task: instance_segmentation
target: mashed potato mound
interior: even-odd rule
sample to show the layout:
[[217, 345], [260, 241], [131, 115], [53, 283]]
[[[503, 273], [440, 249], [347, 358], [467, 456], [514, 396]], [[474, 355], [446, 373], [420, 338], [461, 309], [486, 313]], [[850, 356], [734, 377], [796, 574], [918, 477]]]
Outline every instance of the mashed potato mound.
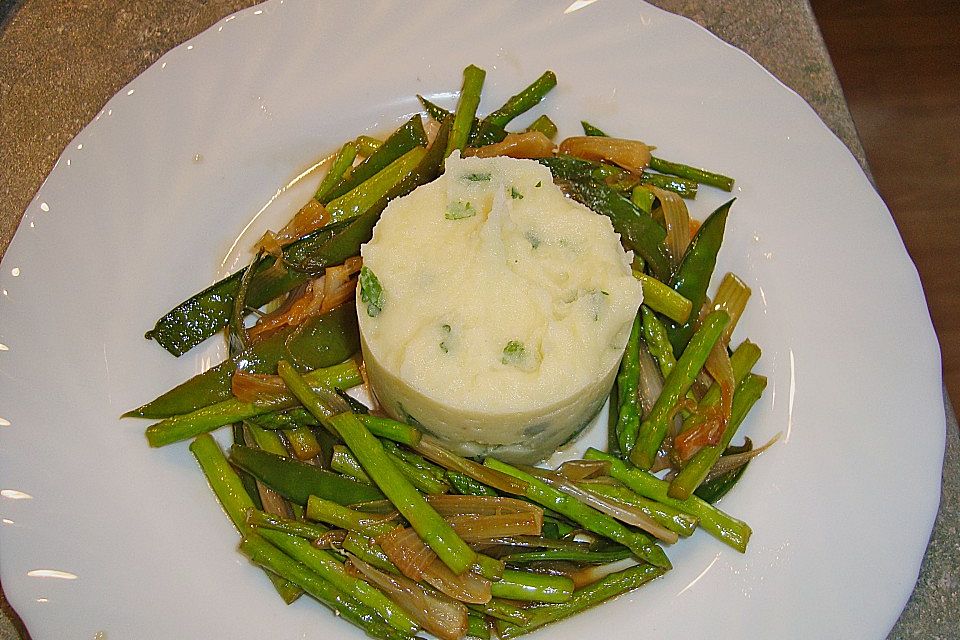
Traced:
[[553, 183], [550, 171], [535, 161], [506, 158], [460, 158], [456, 153], [447, 160], [444, 176], [389, 204], [362, 252], [364, 267], [357, 295], [362, 348], [371, 385], [384, 408], [392, 417], [415, 424], [464, 455], [492, 454], [507, 461], [532, 462], [545, 458], [589, 423], [608, 396], [642, 296], [640, 284], [631, 274], [631, 255], [624, 251], [608, 219], [565, 197]]

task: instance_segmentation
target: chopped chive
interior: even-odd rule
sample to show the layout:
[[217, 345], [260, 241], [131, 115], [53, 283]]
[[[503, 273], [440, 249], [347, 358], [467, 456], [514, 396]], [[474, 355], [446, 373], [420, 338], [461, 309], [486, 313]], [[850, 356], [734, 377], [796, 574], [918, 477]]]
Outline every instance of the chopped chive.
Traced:
[[463, 176], [462, 177], [464, 180], [472, 182], [483, 182], [488, 181], [492, 178], [490, 173], [471, 173]]
[[469, 218], [475, 216], [477, 212], [470, 202], [457, 201], [449, 204], [444, 215], [445, 218], [449, 220], [457, 220]]
[[376, 317], [383, 310], [383, 292], [382, 287], [377, 277], [372, 270], [365, 266], [362, 266], [359, 278], [361, 290], [361, 301], [367, 304], [367, 314], [371, 317]]
[[518, 365], [523, 360], [525, 353], [525, 348], [522, 342], [515, 340], [510, 340], [504, 348], [501, 363], [507, 365]]

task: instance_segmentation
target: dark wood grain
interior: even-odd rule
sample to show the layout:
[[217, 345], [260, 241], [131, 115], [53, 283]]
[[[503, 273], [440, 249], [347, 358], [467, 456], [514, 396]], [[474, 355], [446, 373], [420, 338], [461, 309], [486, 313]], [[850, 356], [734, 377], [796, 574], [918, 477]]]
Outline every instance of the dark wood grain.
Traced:
[[812, 4], [835, 66], [880, 193], [891, 210], [907, 248], [918, 268], [941, 347], [945, 383], [955, 407], [960, 397], [960, 175], [960, 2], [953, 0], [894, 1], [880, 0], [853, 2], [841, 0], [812, 0]]

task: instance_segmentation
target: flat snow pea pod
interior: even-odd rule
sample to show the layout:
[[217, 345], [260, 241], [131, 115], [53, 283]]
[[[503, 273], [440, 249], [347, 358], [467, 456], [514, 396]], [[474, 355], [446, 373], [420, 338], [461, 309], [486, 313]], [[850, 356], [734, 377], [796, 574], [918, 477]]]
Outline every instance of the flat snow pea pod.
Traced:
[[695, 331], [697, 320], [706, 295], [707, 289], [715, 268], [718, 254], [722, 243], [728, 212], [734, 200], [730, 200], [719, 207], [706, 219], [691, 242], [676, 272], [670, 281], [671, 287], [692, 302], [692, 309], [689, 320], [681, 325], [668, 319], [665, 324], [675, 355], [679, 356]]
[[594, 126], [586, 121], [581, 121], [581, 125], [586, 136], [592, 136], [607, 137], [607, 134], [602, 130]]
[[[358, 254], [360, 244], [368, 240], [372, 228], [390, 198], [405, 194], [420, 183], [427, 151], [420, 147], [416, 147], [374, 176], [332, 203], [328, 209], [337, 221], [293, 243], [284, 250], [284, 261], [295, 267], [284, 270], [269, 269], [275, 263], [272, 257], [261, 259], [253, 268], [257, 270], [249, 284], [246, 301], [248, 306], [256, 308], [303, 283], [312, 275], [319, 276], [325, 267], [342, 263], [347, 258]], [[147, 339], [155, 339], [172, 354], [179, 356], [220, 330], [229, 320], [245, 268], [235, 273], [182, 303], [162, 317], [146, 335]]]
[[376, 151], [353, 169], [349, 175], [323, 195], [321, 202], [325, 204], [349, 192], [384, 169], [390, 164], [414, 148], [427, 145], [427, 138], [420, 114], [414, 116], [398, 129], [378, 147]]
[[324, 203], [329, 201], [329, 195], [342, 179], [347, 170], [351, 168], [355, 159], [359, 152], [359, 143], [354, 141], [349, 141], [342, 146], [331, 162], [329, 170], [322, 180], [315, 193], [314, 198], [319, 202]]
[[137, 409], [127, 413], [124, 417], [163, 418], [186, 413], [231, 397], [231, 377], [238, 368], [253, 373], [275, 373], [277, 361], [281, 359], [293, 360], [308, 369], [328, 367], [343, 361], [360, 349], [355, 305], [349, 301], [324, 314], [309, 320], [300, 328], [282, 330], [234, 357], [190, 379]]
[[595, 167], [594, 163], [558, 156], [538, 160], [552, 171], [555, 180], [564, 181], [564, 189], [575, 199], [594, 211], [610, 217], [615, 231], [619, 233], [625, 246], [641, 256], [647, 263], [656, 278], [662, 281], [668, 280], [671, 270], [665, 242], [666, 230], [650, 216], [607, 185], [589, 178], [590, 173]]
[[[428, 116], [438, 122], [442, 122], [448, 118], [453, 118], [454, 116], [453, 112], [447, 110], [437, 105], [421, 95], [418, 94], [418, 98]], [[475, 118], [471, 128], [475, 130], [479, 124], [479, 120]]]
[[[320, 275], [325, 267], [340, 264], [347, 258], [358, 254], [360, 245], [369, 240], [373, 228], [390, 199], [404, 195], [420, 185], [435, 179], [442, 171], [445, 148], [451, 125], [446, 124], [441, 127], [431, 147], [420, 155], [418, 163], [375, 201], [366, 204], [366, 209], [352, 219], [332, 224], [304, 237], [287, 247], [284, 252], [285, 260], [296, 267], [278, 275], [275, 270], [268, 270], [274, 261], [273, 257], [262, 259], [254, 267], [257, 271], [250, 285], [247, 300], [249, 306], [259, 306], [305, 282], [312, 275]], [[157, 321], [156, 326], [146, 334], [147, 338], [155, 339], [168, 351], [177, 357], [199, 344], [225, 326], [229, 319], [244, 270], [240, 270], [177, 306]]]
[[[172, 355], [179, 356], [202, 342], [225, 326], [232, 311], [234, 300], [246, 267], [223, 279], [178, 305], [158, 320], [154, 328], [146, 333], [146, 338], [155, 340]], [[256, 269], [248, 290], [247, 301], [249, 306], [259, 306], [305, 282], [309, 276], [292, 270], [282, 273], [269, 268], [276, 262], [271, 256], [260, 260], [251, 268]], [[346, 227], [348, 223], [337, 223], [323, 228], [299, 240], [287, 247], [285, 255], [308, 255], [323, 248], [326, 242]]]
[[232, 463], [249, 473], [287, 499], [301, 505], [306, 505], [311, 494], [342, 505], [354, 504], [362, 502], [383, 499], [383, 494], [372, 485], [361, 483], [346, 477], [294, 459], [280, 456], [257, 449], [234, 444], [230, 450], [229, 458]]
[[750, 464], [748, 461], [746, 464], [736, 469], [721, 475], [713, 479], [702, 483], [694, 492], [694, 496], [699, 498], [712, 505], [718, 501], [730, 491], [735, 486]]

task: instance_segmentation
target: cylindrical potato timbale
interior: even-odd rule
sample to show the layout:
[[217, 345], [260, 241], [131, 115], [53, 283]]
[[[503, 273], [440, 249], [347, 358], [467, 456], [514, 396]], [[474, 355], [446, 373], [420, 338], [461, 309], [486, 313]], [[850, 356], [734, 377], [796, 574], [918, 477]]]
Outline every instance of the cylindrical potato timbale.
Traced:
[[554, 184], [549, 170], [535, 162], [505, 158], [459, 158], [453, 155], [442, 177], [389, 204], [363, 252], [364, 269], [357, 295], [362, 347], [370, 381], [385, 410], [395, 418], [417, 424], [464, 455], [494, 454], [507, 461], [532, 462], [546, 457], [593, 419], [608, 394], [642, 296], [640, 284], [632, 277], [629, 254], [624, 252], [609, 220], [566, 198]]

